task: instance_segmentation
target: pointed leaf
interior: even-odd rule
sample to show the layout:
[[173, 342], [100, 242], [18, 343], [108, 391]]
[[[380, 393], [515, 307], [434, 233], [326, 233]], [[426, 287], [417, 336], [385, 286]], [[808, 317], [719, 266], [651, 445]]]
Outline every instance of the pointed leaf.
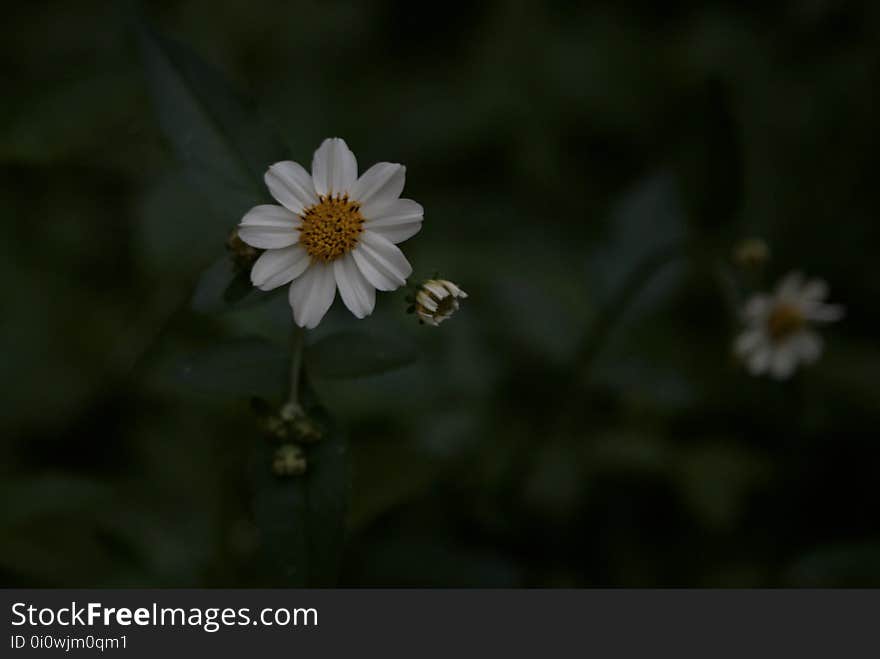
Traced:
[[284, 158], [285, 149], [278, 139], [230, 87], [221, 75], [188, 48], [142, 24], [138, 29], [140, 47], [150, 89], [162, 128], [172, 145], [177, 156], [185, 165], [194, 183], [216, 208], [223, 225], [218, 227], [217, 242], [220, 247], [228, 229], [237, 222], [249, 208], [269, 199], [261, 178], [269, 165]]
[[286, 351], [267, 341], [260, 339], [235, 339], [172, 355], [161, 362], [156, 370], [155, 380], [162, 386], [178, 393], [199, 395], [258, 396], [277, 398], [284, 389], [287, 379], [288, 357]]
[[273, 297], [286, 294], [287, 288], [283, 287], [269, 292], [260, 291], [251, 284], [248, 273], [237, 271], [228, 255], [224, 255], [207, 268], [200, 276], [190, 302], [192, 309], [201, 313], [213, 313], [227, 310], [247, 307], [267, 301]]
[[[228, 233], [251, 207], [271, 200], [262, 178], [270, 164], [285, 159], [285, 148], [279, 139], [231, 88], [221, 75], [188, 48], [142, 24], [138, 30], [140, 46], [150, 88], [161, 126], [180, 161], [184, 164], [187, 177], [201, 193], [203, 200], [213, 207], [213, 221], [217, 230], [206, 232], [202, 241], [216, 244], [216, 253], [221, 252]], [[209, 269], [200, 281], [192, 304], [200, 311], [217, 311], [242, 302], [256, 300], [261, 296], [232, 271], [231, 265], [221, 265], [217, 262]], [[167, 222], [179, 222], [179, 218], [169, 214]], [[178, 229], [172, 226], [164, 233], [173, 235]]]
[[276, 587], [325, 587], [335, 585], [342, 546], [351, 485], [349, 452], [343, 434], [321, 407], [309, 406], [308, 413], [325, 428], [323, 438], [317, 443], [303, 446], [307, 462], [306, 474], [298, 476], [278, 476], [272, 472], [273, 455], [281, 444], [261, 438], [255, 446], [252, 474], [254, 493], [253, 505], [256, 524], [260, 533], [261, 560], [266, 572], [266, 584]]
[[414, 362], [418, 356], [415, 346], [408, 341], [397, 338], [384, 337], [357, 331], [345, 331], [326, 336], [307, 348], [304, 361], [313, 377], [336, 378], [356, 377], [379, 374], [406, 366]]

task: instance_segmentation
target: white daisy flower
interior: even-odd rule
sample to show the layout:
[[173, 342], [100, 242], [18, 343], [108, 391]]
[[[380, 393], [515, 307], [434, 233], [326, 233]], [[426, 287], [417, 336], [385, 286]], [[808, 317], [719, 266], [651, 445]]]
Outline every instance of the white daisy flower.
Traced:
[[413, 200], [399, 198], [405, 183], [405, 166], [381, 161], [358, 177], [356, 158], [341, 138], [327, 138], [315, 152], [310, 175], [300, 164], [289, 161], [275, 163], [268, 170], [264, 179], [272, 196], [282, 205], [260, 205], [250, 210], [239, 225], [239, 236], [248, 245], [265, 250], [251, 269], [251, 280], [256, 287], [267, 291], [290, 283], [289, 299], [296, 325], [311, 329], [318, 325], [332, 304], [337, 288], [346, 307], [359, 319], [369, 315], [374, 310], [376, 290], [391, 291], [403, 285], [413, 269], [397, 245], [414, 235], [421, 229], [424, 208]]
[[439, 279], [431, 279], [423, 282], [416, 295], [414, 309], [420, 320], [433, 326], [437, 326], [456, 312], [460, 306], [459, 300], [467, 298], [467, 294], [451, 281]]
[[842, 306], [824, 304], [828, 291], [828, 285], [821, 278], [805, 281], [800, 273], [794, 272], [785, 277], [772, 295], [758, 293], [745, 304], [743, 311], [743, 319], [746, 326], [735, 342], [734, 348], [736, 353], [743, 361], [751, 374], [756, 375], [767, 373], [777, 379], [784, 379], [792, 375], [800, 362], [807, 364], [815, 362], [822, 352], [822, 340], [819, 334], [812, 329], [812, 324], [837, 321], [844, 315]]

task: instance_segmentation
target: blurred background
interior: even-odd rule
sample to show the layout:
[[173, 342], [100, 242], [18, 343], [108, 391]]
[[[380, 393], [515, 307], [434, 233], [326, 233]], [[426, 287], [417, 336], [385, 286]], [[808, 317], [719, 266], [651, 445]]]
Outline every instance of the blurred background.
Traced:
[[[347, 428], [355, 477], [340, 582], [344, 586], [880, 586], [880, 386], [877, 168], [880, 77], [880, 4], [866, 1], [710, 2], [446, 2], [246, 2], [146, 2], [144, 13], [158, 29], [189, 45], [248, 95], [289, 146], [289, 158], [306, 164], [324, 136], [344, 136], [363, 168], [383, 159], [407, 164], [407, 195], [426, 207], [424, 230], [403, 246], [419, 275], [440, 271], [471, 294], [460, 313], [438, 329], [418, 326], [401, 294], [382, 295], [367, 327], [418, 347], [416, 363], [379, 376], [313, 382], [325, 404]], [[4, 586], [247, 586], [256, 542], [240, 481], [254, 422], [246, 400], [188, 394], [162, 376], [168, 353], [251, 331], [279, 305], [202, 314], [187, 305], [202, 270], [222, 254], [228, 224], [183, 174], [156, 120], [134, 34], [117, 2], [57, 2], [10, 4], [0, 31], [0, 71], [5, 91], [0, 113], [0, 271], [2, 278], [0, 445], [0, 577]], [[792, 268], [829, 280], [832, 301], [847, 305], [847, 319], [825, 331], [826, 353], [818, 363], [784, 383], [749, 377], [731, 356], [736, 295], [767, 287]], [[765, 239], [773, 255], [763, 269], [744, 272], [729, 257], [736, 243], [751, 236]], [[356, 323], [339, 301], [311, 340]], [[678, 259], [653, 260], [672, 246], [684, 246]]]

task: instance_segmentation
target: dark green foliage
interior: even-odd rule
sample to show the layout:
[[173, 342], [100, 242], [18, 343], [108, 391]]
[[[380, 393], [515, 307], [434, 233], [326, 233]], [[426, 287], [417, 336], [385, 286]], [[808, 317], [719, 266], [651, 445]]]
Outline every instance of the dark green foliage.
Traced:
[[362, 331], [351, 330], [328, 335], [308, 347], [305, 358], [308, 372], [319, 378], [344, 378], [376, 375], [409, 365], [417, 358], [416, 347], [407, 339], [384, 337]]
[[322, 439], [306, 448], [307, 465], [305, 474], [298, 476], [283, 476], [274, 474], [270, 466], [279, 442], [266, 438], [256, 438], [250, 467], [254, 514], [258, 532], [261, 585], [277, 587], [328, 587], [336, 584], [344, 537], [344, 525], [351, 489], [350, 457], [343, 433], [322, 408], [308, 404], [307, 413], [322, 425]]
[[[586, 586], [857, 586], [878, 584], [880, 424], [880, 275], [877, 185], [880, 5], [872, 2], [682, 3], [659, 10], [649, 3], [493, 2], [436, 7], [414, 3], [143, 2], [152, 30], [133, 31], [120, 2], [18, 3], [0, 29], [4, 93], [0, 116], [0, 275], [4, 280], [0, 424], [0, 583], [33, 586], [230, 586], [330, 583], [339, 557], [341, 585]], [[406, 195], [425, 205], [424, 230], [401, 246], [419, 274], [440, 271], [470, 294], [457, 315], [438, 329], [420, 325], [405, 312], [404, 292], [378, 295], [375, 315], [357, 322], [337, 302], [307, 343], [309, 382], [335, 420], [325, 441], [303, 446], [309, 466], [304, 477], [276, 478], [270, 467], [279, 439], [267, 439], [259, 418], [276, 413], [286, 394], [290, 313], [284, 289], [268, 295], [251, 290], [224, 250], [229, 232], [251, 205], [272, 202], [260, 180], [269, 163], [286, 158], [307, 165], [321, 138], [344, 136], [365, 168], [382, 159], [407, 165]], [[825, 331], [825, 355], [784, 384], [747, 377], [730, 355], [736, 301], [794, 268], [826, 278], [848, 317]], [[772, 256], [764, 269], [744, 275], [729, 260], [734, 243], [751, 235], [766, 239]], [[344, 552], [338, 557], [343, 508], [349, 504]], [[248, 93], [272, 128], [233, 89]], [[265, 401], [256, 414], [246, 403], [254, 395]], [[254, 507], [254, 476], [264, 499]]]

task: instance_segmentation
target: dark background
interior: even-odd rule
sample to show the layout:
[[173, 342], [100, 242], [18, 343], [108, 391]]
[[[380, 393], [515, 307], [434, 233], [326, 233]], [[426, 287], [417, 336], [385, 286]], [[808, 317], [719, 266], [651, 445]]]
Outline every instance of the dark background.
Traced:
[[[314, 383], [326, 405], [348, 427], [355, 476], [341, 584], [352, 586], [880, 586], [880, 500], [877, 495], [880, 411], [877, 185], [880, 4], [846, 1], [621, 3], [617, 2], [212, 2], [147, 2], [144, 12], [157, 28], [188, 44], [248, 94], [289, 145], [289, 158], [306, 164], [324, 136], [344, 136], [364, 167], [383, 159], [407, 164], [407, 194], [426, 207], [423, 231], [402, 246], [420, 275], [440, 270], [471, 294], [460, 314], [439, 329], [421, 327], [404, 314], [403, 294], [381, 295], [368, 327], [418, 343], [422, 358], [412, 366], [380, 376]], [[221, 253], [227, 232], [208, 220], [217, 212], [183, 176], [157, 123], [125, 4], [86, 2], [8, 3], [0, 32], [0, 149], [2, 402], [0, 406], [0, 578], [6, 586], [246, 586], [257, 542], [241, 489], [241, 471], [254, 426], [246, 402], [186, 395], [160, 377], [169, 350], [253, 330], [254, 311], [196, 314], [185, 305], [201, 270]], [[736, 327], [728, 301], [730, 276], [742, 291], [766, 287], [791, 268], [826, 278], [848, 317], [825, 332], [826, 355], [785, 384], [747, 377], [730, 355]], [[657, 251], [681, 241], [686, 256], [657, 270], [623, 307], [627, 275]], [[729, 259], [735, 242], [754, 235], [767, 240], [773, 257], [761, 273], [739, 273]], [[314, 336], [356, 324], [338, 302]]]

